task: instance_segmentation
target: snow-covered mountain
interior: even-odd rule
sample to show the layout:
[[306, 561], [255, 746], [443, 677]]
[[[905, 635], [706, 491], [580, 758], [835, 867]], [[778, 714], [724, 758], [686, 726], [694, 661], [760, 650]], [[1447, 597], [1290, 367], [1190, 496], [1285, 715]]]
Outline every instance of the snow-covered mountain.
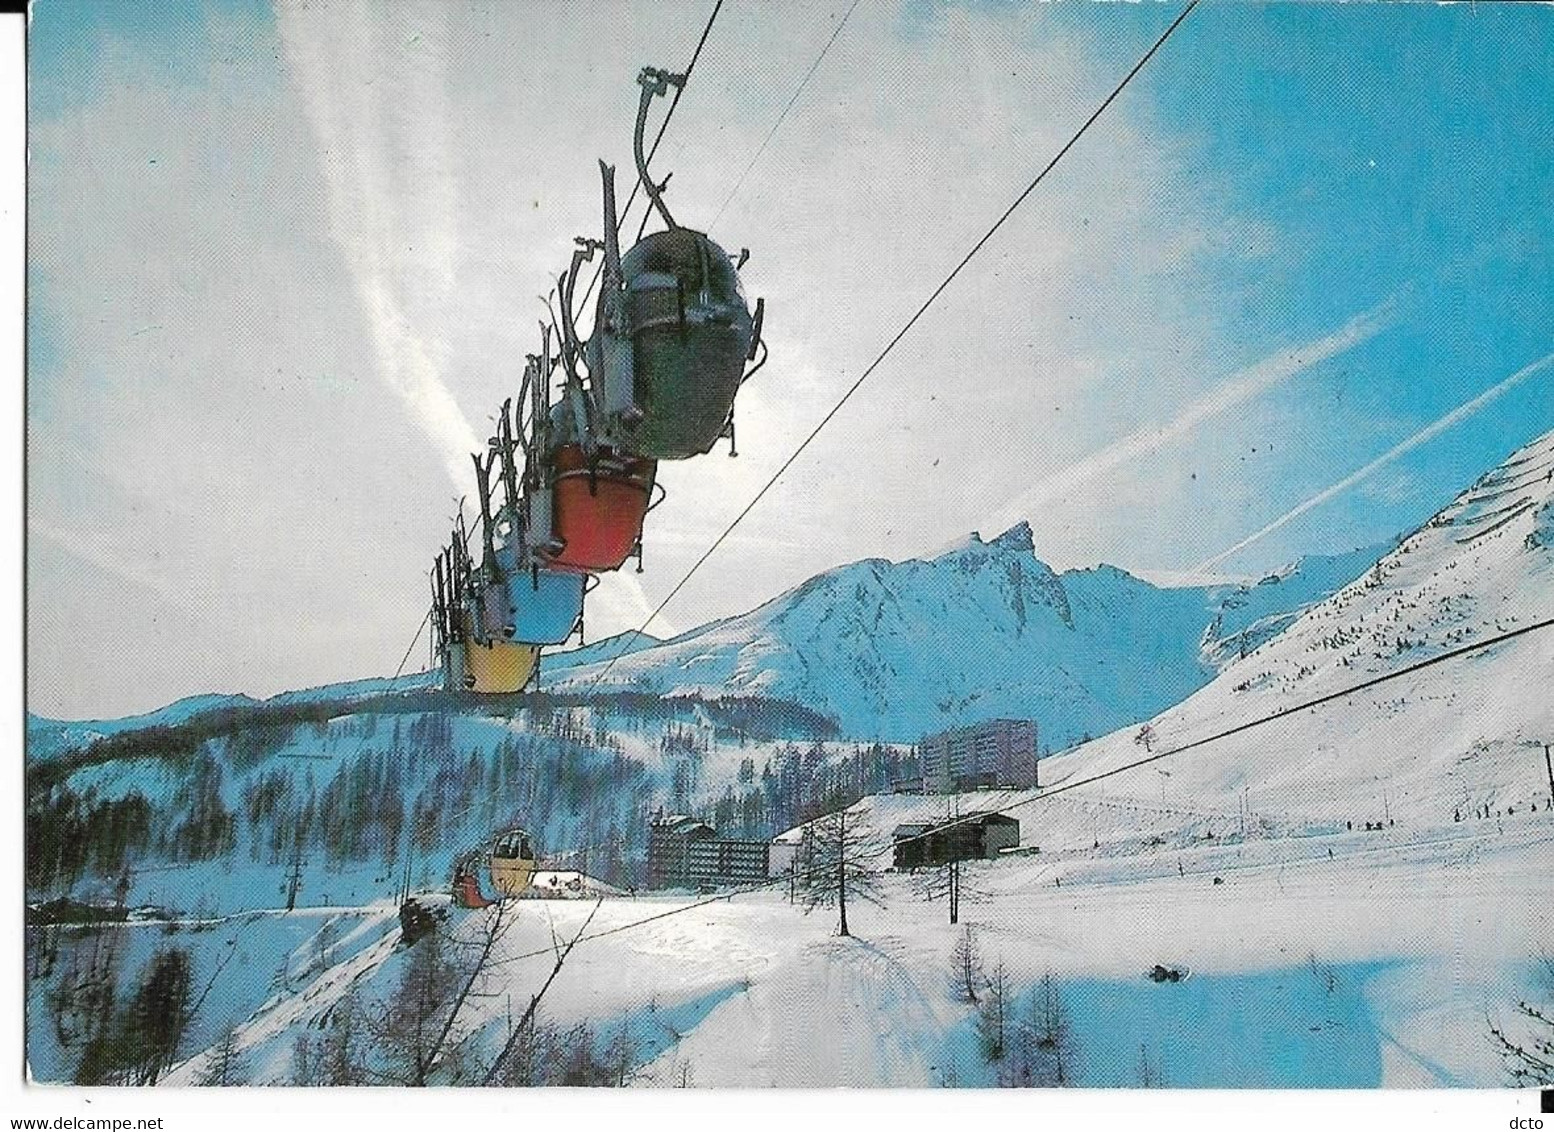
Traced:
[[[937, 728], [999, 715], [1033, 716], [1041, 722], [1042, 745], [1055, 750], [1151, 715], [1203, 686], [1223, 666], [1280, 632], [1313, 603], [1366, 571], [1387, 548], [1378, 546], [1332, 556], [1307, 556], [1250, 584], [1163, 587], [1108, 565], [1057, 574], [1035, 556], [1030, 527], [1023, 522], [988, 542], [975, 533], [939, 556], [896, 563], [873, 558], [829, 570], [745, 614], [703, 625], [668, 641], [630, 632], [546, 657], [542, 683], [547, 691], [590, 690], [763, 697], [795, 702], [837, 721], [846, 737], [909, 742]], [[29, 757], [44, 758], [112, 735], [157, 726], [178, 726], [203, 713], [225, 709], [356, 702], [435, 687], [436, 674], [421, 672], [327, 684], [258, 700], [238, 693], [191, 696], [152, 712], [113, 720], [67, 721], [27, 716]]]
[[41, 759], [87, 747], [98, 740], [153, 728], [176, 728], [216, 713], [250, 709], [294, 707], [310, 704], [344, 706], [388, 695], [423, 691], [440, 686], [437, 672], [414, 672], [395, 677], [371, 677], [282, 692], [262, 700], [240, 693], [209, 693], [190, 696], [149, 712], [108, 720], [70, 721], [28, 714], [24, 723], [28, 758]]
[[[1439, 664], [1159, 763], [1169, 782], [1149, 769], [1106, 780], [1106, 791], [1234, 805], [1243, 791], [1252, 809], [1330, 814], [1346, 821], [1444, 821], [1550, 804], [1543, 744], [1554, 740], [1554, 630], [1550, 628]], [[1554, 617], [1554, 432], [1527, 445], [1480, 479], [1356, 580], [1312, 607], [1281, 633], [1229, 664], [1211, 683], [1151, 721], [1154, 749], [1168, 749], [1400, 670], [1463, 646]], [[1103, 772], [1140, 757], [1135, 730], [1128, 728], [1045, 765], [1048, 782]]]
[[[1036, 718], [1043, 746], [1055, 749], [1153, 714], [1204, 686], [1223, 665], [1277, 633], [1311, 604], [1363, 573], [1385, 549], [1377, 547], [1338, 556], [1306, 558], [1251, 585], [1161, 587], [1107, 565], [1058, 574], [1036, 557], [1029, 525], [1021, 523], [988, 542], [976, 534], [937, 557], [899, 562], [873, 558], [829, 570], [747, 613], [705, 625], [665, 642], [621, 656], [604, 675], [601, 687], [627, 686], [664, 693], [757, 694], [796, 701], [838, 720], [845, 735], [905, 742], [942, 727], [1002, 715]], [[564, 654], [549, 661], [557, 687], [586, 688], [604, 671], [597, 653], [586, 659]]]
[[[923, 563], [862, 563], [830, 573], [756, 611], [767, 652], [746, 655], [713, 626], [621, 661], [682, 649], [692, 666], [751, 662], [729, 675], [777, 674], [781, 640], [828, 643], [833, 665], [850, 639], [867, 665], [879, 659], [860, 627], [871, 602], [882, 633], [925, 618], [938, 600], [941, 624], [993, 623], [1004, 664], [1020, 663], [1020, 642], [1081, 647], [1104, 636], [1093, 620], [1125, 619], [1164, 664], [1187, 652], [1217, 676], [1150, 722], [1150, 753], [1135, 724], [1043, 762], [1043, 789], [941, 797], [871, 794], [853, 806], [882, 871], [896, 823], [1002, 807], [1021, 820], [1021, 852], [966, 866], [971, 894], [955, 927], [907, 873], [879, 872], [883, 904], [851, 911], [855, 939], [836, 938], [831, 914], [804, 915], [779, 885], [714, 901], [669, 892], [447, 913], [438, 931], [472, 955], [503, 914], [483, 993], [445, 1009], [456, 1051], [436, 1062], [435, 1083], [477, 1081], [512, 1031], [510, 1007], [550, 985], [555, 941], [590, 929], [543, 1002], [545, 1024], [633, 1065], [613, 1071], [641, 1085], [982, 1085], [1005, 1079], [979, 1042], [979, 1011], [948, 990], [945, 970], [967, 924], [1023, 1011], [1049, 980], [1065, 1005], [1081, 1086], [1132, 1086], [1147, 1062], [1174, 1086], [1499, 1086], [1506, 1077], [1485, 1030], [1514, 1016], [1550, 936], [1546, 894], [1553, 824], [1541, 748], [1554, 733], [1554, 630], [1540, 630], [1412, 672], [1410, 666], [1554, 617], [1554, 432], [1515, 454], [1351, 582], [1296, 613], [1328, 564], [1306, 563], [1258, 586], [1162, 591], [1110, 568], [1055, 575], [1038, 564], [1022, 530]], [[70, 1076], [84, 1055], [64, 1039], [80, 1013], [72, 972], [88, 969], [100, 939], [123, 939], [124, 995], [161, 948], [184, 947], [214, 990], [167, 1081], [205, 1081], [224, 1056], [242, 1083], [321, 1082], [318, 1052], [403, 996], [409, 965], [429, 952], [407, 947], [387, 898], [398, 867], [366, 861], [358, 882], [314, 856], [302, 906], [65, 936], [57, 962], [37, 952], [29, 992], [29, 1063], [43, 1080]], [[282, 760], [327, 783], [348, 758], [384, 775], [401, 750], [436, 768], [413, 812], [448, 824], [495, 774], [495, 798], [534, 792], [563, 766], [600, 772], [537, 805], [562, 837], [618, 822], [639, 830], [652, 790], [696, 733], [682, 721], [607, 721], [588, 710], [548, 721], [558, 759], [545, 765], [537, 720], [417, 714], [415, 723], [360, 714], [277, 737], [270, 751], [232, 742], [206, 753], [245, 777], [236, 854], [136, 877], [134, 899], [166, 892], [251, 909], [274, 900], [268, 789]], [[96, 801], [120, 795], [144, 766], [83, 766], [69, 781]], [[743, 783], [743, 763], [779, 753], [727, 741], [710, 726], [703, 760]], [[439, 888], [448, 838], [420, 856], [419, 886]], [[1203, 625], [1190, 647], [1165, 641], [1150, 617]], [[934, 643], [966, 679], [995, 665]], [[1171, 750], [1283, 711], [1279, 721], [1170, 755]], [[604, 785], [626, 771], [634, 804], [583, 813], [625, 798]], [[1143, 973], [1164, 961], [1191, 978], [1159, 985]], [[352, 1057], [392, 1071], [391, 1054], [359, 1045]], [[1101, 675], [1077, 664], [1063, 673], [1076, 689]], [[323, 787], [317, 811], [357, 794]], [[417, 894], [442, 912], [446, 896]]]

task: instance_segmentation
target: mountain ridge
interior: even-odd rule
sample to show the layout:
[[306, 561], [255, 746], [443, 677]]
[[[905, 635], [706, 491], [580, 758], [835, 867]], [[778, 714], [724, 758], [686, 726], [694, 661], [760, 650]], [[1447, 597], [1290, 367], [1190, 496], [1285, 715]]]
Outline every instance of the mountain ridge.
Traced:
[[847, 735], [904, 742], [941, 728], [997, 714], [1014, 714], [1043, 720], [1044, 747], [1061, 747], [1155, 713], [1207, 683], [1223, 664], [1278, 632], [1308, 606], [1359, 575], [1385, 551], [1380, 546], [1332, 556], [1309, 555], [1254, 583], [1162, 587], [1109, 564], [1058, 573], [1036, 556], [1032, 528], [1023, 520], [990, 539], [974, 531], [932, 557], [866, 558], [827, 570], [743, 613], [721, 618], [610, 661], [572, 662], [565, 653], [551, 660], [550, 675], [559, 690], [622, 685], [663, 694], [749, 692], [800, 702], [838, 719]]
[[[1311, 814], [1340, 801], [1365, 808], [1364, 819], [1450, 822], [1550, 803], [1542, 745], [1554, 731], [1554, 703], [1547, 694], [1554, 658], [1548, 634], [1526, 634], [1418, 673], [1403, 671], [1413, 664], [1554, 616], [1554, 541], [1546, 538], [1554, 505], [1554, 438], [1554, 431], [1527, 444], [1480, 478], [1353, 581], [1308, 608], [1291, 625], [1228, 664], [1211, 683], [1148, 721], [1154, 743], [1169, 749], [1393, 672], [1388, 685], [1331, 702], [1264, 731], [1231, 737], [1171, 765], [1170, 793], [1224, 803], [1249, 790], [1270, 803]], [[1052, 761], [1049, 780], [1106, 772], [1140, 756], [1135, 734], [1125, 729]], [[1149, 797], [1164, 784], [1111, 779], [1107, 789]]]

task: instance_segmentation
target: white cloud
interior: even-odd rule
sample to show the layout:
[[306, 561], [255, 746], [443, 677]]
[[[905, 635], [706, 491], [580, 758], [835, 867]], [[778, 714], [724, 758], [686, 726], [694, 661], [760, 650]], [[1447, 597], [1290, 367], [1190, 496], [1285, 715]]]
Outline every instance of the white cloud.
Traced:
[[[416, 37], [415, 64], [396, 73], [396, 84], [382, 82], [391, 29], [380, 6], [358, 3], [319, 8], [282, 2], [277, 9], [280, 35], [293, 83], [317, 140], [316, 149], [328, 189], [330, 229], [340, 247], [367, 318], [381, 380], [400, 398], [443, 455], [454, 485], [464, 485], [470, 474], [469, 454], [483, 446], [452, 394], [420, 326], [411, 316], [414, 288], [428, 287], [446, 306], [456, 293], [457, 202], [448, 141], [447, 72], [437, 36]], [[430, 323], [426, 333], [447, 334], [447, 324]], [[414, 252], [414, 272], [407, 272], [406, 250]]]
[[[58, 531], [89, 531], [121, 567], [171, 578], [192, 609], [180, 630], [191, 658], [218, 656], [233, 685], [257, 693], [393, 669], [425, 608], [425, 568], [440, 539], [489, 413], [516, 390], [549, 280], [567, 263], [573, 235], [599, 228], [596, 156], [617, 164], [623, 197], [630, 187], [630, 137], [641, 64], [682, 65], [706, 15], [700, 5], [336, 4], [283, 7], [278, 28], [230, 28], [212, 11], [223, 59], [200, 83], [164, 84], [123, 51], [105, 55], [98, 98], [33, 126], [31, 262], [59, 354], [32, 367], [30, 506]], [[1150, 83], [1179, 64], [1169, 46], [1029, 201], [666, 613], [678, 627], [745, 609], [833, 563], [874, 554], [901, 556], [988, 525], [987, 501], [1053, 477], [1146, 422], [1223, 410], [1222, 372], [1257, 355], [1220, 328], [1215, 286], [1224, 257], [1266, 258], [1279, 239], [1256, 219], [1228, 214], [1150, 109]], [[732, 250], [749, 245], [748, 290], [767, 297], [772, 361], [740, 396], [740, 459], [721, 454], [660, 469], [670, 497], [649, 519], [646, 574], [608, 580], [590, 605], [591, 638], [638, 625], [953, 264], [1125, 72], [1159, 29], [1076, 41], [1047, 10], [931, 12], [905, 33], [902, 7], [861, 4], [714, 234]], [[711, 217], [831, 31], [836, 11], [821, 5], [726, 8], [654, 164], [686, 224]], [[69, 618], [33, 626], [33, 710], [89, 715], [141, 708], [211, 686], [211, 664], [172, 657], [133, 581], [96, 566], [51, 552], [30, 580], [38, 607], [80, 611], [104, 646], [76, 656]], [[1083, 554], [1128, 544], [1157, 508], [1123, 496], [1074, 543]]]

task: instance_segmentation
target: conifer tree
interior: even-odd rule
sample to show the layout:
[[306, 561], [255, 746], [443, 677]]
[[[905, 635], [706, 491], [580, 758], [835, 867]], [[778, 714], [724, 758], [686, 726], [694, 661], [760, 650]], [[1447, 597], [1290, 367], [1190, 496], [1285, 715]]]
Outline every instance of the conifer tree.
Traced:
[[816, 820], [809, 826], [813, 833], [812, 848], [806, 865], [800, 875], [806, 914], [818, 907], [837, 906], [839, 913], [839, 936], [850, 936], [847, 910], [849, 899], [883, 907], [876, 875], [862, 859], [870, 830], [860, 817], [843, 808]]

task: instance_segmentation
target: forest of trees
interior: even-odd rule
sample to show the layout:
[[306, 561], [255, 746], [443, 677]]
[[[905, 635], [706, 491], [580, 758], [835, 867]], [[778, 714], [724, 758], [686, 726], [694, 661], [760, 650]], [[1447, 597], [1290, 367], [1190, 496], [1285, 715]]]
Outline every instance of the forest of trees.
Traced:
[[118, 933], [97, 931], [87, 951], [89, 958], [58, 981], [48, 1004], [61, 1046], [79, 1051], [74, 1083], [84, 1085], [154, 1085], [179, 1058], [180, 1048], [198, 1004], [190, 953], [186, 948], [165, 947], [152, 954], [131, 993], [125, 995], [119, 985]]
[[[410, 944], [408, 936], [400, 944], [409, 952], [396, 985], [376, 999], [352, 990], [330, 1013], [318, 1032], [302, 1032], [293, 1039], [288, 1084], [303, 1086], [374, 1085], [421, 1087], [430, 1085], [553, 1086], [623, 1087], [636, 1080], [640, 1071], [639, 1044], [626, 1020], [602, 1029], [583, 1021], [564, 1028], [547, 1021], [541, 1006], [549, 981], [539, 988], [519, 1016], [502, 1018], [494, 1029], [470, 1024], [469, 1009], [489, 977], [492, 952], [515, 921], [509, 910], [500, 904], [488, 912], [481, 931], [466, 940], [456, 939], [437, 926]], [[219, 1044], [206, 1058], [206, 1073], [214, 1075], [228, 1056]], [[571, 945], [560, 950], [552, 976], [561, 970]]]
[[[225, 708], [204, 713], [177, 727], [153, 727], [100, 739], [85, 749], [29, 764], [25, 878], [31, 899], [70, 893], [85, 879], [114, 882], [146, 861], [185, 863], [242, 857], [280, 870], [301, 857], [328, 864], [367, 863], [392, 871], [409, 855], [419, 862], [513, 824], [535, 832], [547, 860], [625, 887], [642, 883], [649, 818], [663, 805], [703, 818], [727, 836], [763, 838], [890, 786], [915, 772], [915, 756], [878, 744], [841, 748], [818, 738], [763, 748], [742, 759], [735, 782], [704, 786], [707, 759], [798, 725], [834, 730], [822, 717], [779, 701], [666, 699], [630, 692], [604, 697], [612, 714], [576, 712], [563, 696], [525, 696], [522, 726], [463, 740], [459, 711], [398, 711], [427, 697], [421, 693], [393, 700], [394, 712], [337, 715], [343, 708], [316, 703]], [[105, 797], [69, 774], [111, 763], [146, 781]], [[663, 774], [626, 755], [613, 729], [657, 738]], [[489, 725], [491, 705], [474, 715]], [[338, 745], [340, 755], [315, 753]]]
[[510, 906], [497, 905], [469, 939], [449, 932], [434, 916], [425, 934], [401, 936], [398, 947], [406, 955], [397, 980], [371, 993], [352, 989], [312, 1026], [298, 1027], [285, 1079], [260, 1080], [234, 1020], [214, 1028], [214, 1039], [197, 1037], [201, 1029], [210, 1034], [212, 1020], [198, 1021], [225, 959], [197, 969], [195, 950], [170, 939], [159, 944], [136, 971], [125, 967], [126, 934], [100, 926], [32, 927], [31, 935], [49, 934], [48, 989], [42, 1005], [73, 1084], [154, 1086], [185, 1058], [201, 1053], [189, 1076], [200, 1087], [263, 1084], [328, 1085], [503, 1085], [622, 1086], [638, 1079], [640, 1046], [627, 1021], [599, 1029], [583, 1021], [563, 1028], [548, 1022], [541, 1009], [543, 987], [521, 1016], [486, 1025], [472, 1024], [473, 1006], [483, 996], [495, 948], [518, 919]]
[[767, 837], [850, 805], [869, 794], [889, 792], [896, 783], [918, 775], [916, 755], [877, 743], [840, 749], [820, 741], [801, 748], [791, 742], [782, 746], [774, 757], [764, 760], [758, 772], [752, 759], [743, 760], [736, 783], [728, 785], [713, 804], [696, 809], [696, 815], [727, 835], [746, 837]]
[[1538, 966], [1538, 992], [1533, 998], [1518, 1000], [1510, 1023], [1490, 1023], [1489, 1031], [1492, 1045], [1504, 1063], [1512, 1087], [1554, 1086], [1554, 955], [1544, 955]]

